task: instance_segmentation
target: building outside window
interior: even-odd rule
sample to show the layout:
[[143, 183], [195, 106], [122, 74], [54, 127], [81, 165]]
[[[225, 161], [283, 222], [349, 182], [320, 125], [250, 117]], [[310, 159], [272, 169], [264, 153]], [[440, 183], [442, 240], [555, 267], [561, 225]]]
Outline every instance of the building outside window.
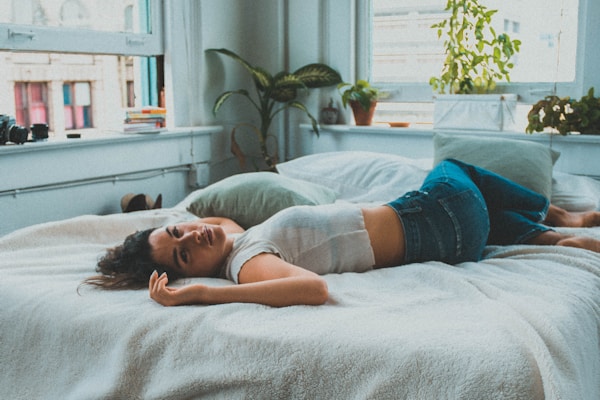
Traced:
[[126, 108], [158, 104], [158, 82], [164, 82], [157, 75], [157, 55], [162, 55], [162, 2], [158, 0], [8, 0], [0, 2], [0, 89], [5, 93], [14, 92], [14, 96], [0, 96], [0, 114], [15, 115], [18, 124], [26, 126], [40, 122], [48, 123], [52, 135], [74, 129], [121, 130]]
[[[389, 92], [390, 97], [378, 106], [379, 120], [431, 121], [432, 103], [433, 94], [428, 83], [431, 76], [439, 76], [445, 57], [443, 50], [443, 38], [438, 40], [437, 31], [430, 26], [447, 17], [448, 13], [444, 10], [447, 0], [370, 0], [366, 18], [370, 23], [369, 30], [371, 37], [367, 70], [371, 81]], [[519, 94], [521, 100], [530, 103], [550, 93], [558, 86], [571, 83], [576, 79], [576, 68], [578, 37], [578, 22], [579, 0], [484, 0], [483, 4], [498, 11], [493, 18], [497, 33], [505, 32], [513, 39], [522, 40], [521, 50], [513, 59], [515, 66], [511, 73], [511, 84], [499, 84], [500, 89]]]

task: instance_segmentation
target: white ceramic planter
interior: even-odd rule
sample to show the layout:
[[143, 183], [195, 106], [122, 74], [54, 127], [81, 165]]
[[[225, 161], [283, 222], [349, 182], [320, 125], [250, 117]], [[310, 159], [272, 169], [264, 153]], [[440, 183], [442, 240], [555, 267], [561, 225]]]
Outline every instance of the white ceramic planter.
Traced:
[[463, 130], [509, 131], [513, 129], [515, 125], [517, 98], [517, 94], [496, 94], [464, 95], [439, 95], [434, 98], [434, 129]]

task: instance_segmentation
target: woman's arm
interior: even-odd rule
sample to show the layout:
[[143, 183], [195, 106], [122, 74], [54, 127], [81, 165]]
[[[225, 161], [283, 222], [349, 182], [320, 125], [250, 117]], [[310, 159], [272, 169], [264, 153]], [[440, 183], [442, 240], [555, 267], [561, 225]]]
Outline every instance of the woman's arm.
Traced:
[[168, 279], [165, 273], [159, 276], [156, 272], [152, 274], [149, 285], [150, 297], [161, 304], [167, 306], [194, 304], [217, 304], [239, 302], [246, 302], [263, 304], [276, 307], [295, 305], [319, 305], [325, 303], [328, 297], [328, 292], [325, 280], [316, 274], [286, 262], [272, 254], [260, 254], [247, 262], [243, 267], [239, 275], [240, 284], [221, 287], [214, 287], [198, 284], [191, 285], [180, 288], [167, 287]]

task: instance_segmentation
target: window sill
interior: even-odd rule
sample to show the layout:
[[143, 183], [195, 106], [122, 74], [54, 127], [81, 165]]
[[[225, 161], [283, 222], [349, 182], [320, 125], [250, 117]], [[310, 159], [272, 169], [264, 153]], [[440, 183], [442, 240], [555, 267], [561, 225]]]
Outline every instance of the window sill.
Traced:
[[[319, 138], [313, 134], [311, 125], [307, 124], [300, 125], [301, 137], [310, 138], [310, 143], [307, 147], [309, 154], [337, 151], [368, 151], [382, 153], [390, 153], [412, 158], [434, 158], [433, 134], [439, 131], [430, 128], [419, 127], [397, 128], [382, 126], [328, 125], [321, 126]], [[598, 165], [595, 161], [600, 150], [600, 135], [583, 135], [577, 134], [562, 136], [557, 134], [514, 132], [467, 131], [460, 132], [442, 131], [446, 133], [463, 136], [493, 137], [535, 142], [559, 151], [561, 154], [555, 165], [555, 170], [575, 174], [598, 177]], [[511, 155], [505, 155], [509, 161]]]
[[27, 190], [65, 182], [78, 182], [101, 177], [115, 176], [117, 181], [121, 175], [147, 171], [168, 169], [200, 163], [207, 163], [211, 157], [211, 135], [223, 131], [221, 126], [181, 128], [155, 134], [109, 134], [77, 139], [51, 139], [45, 142], [28, 143], [21, 145], [12, 145], [0, 146], [0, 169], [17, 172], [0, 181], [0, 195]]
[[129, 133], [107, 132], [101, 133], [95, 132], [91, 133], [81, 132], [81, 138], [70, 139], [63, 135], [60, 137], [50, 138], [45, 141], [29, 142], [21, 145], [10, 143], [0, 146], [0, 156], [10, 154], [28, 153], [33, 152], [56, 150], [71, 148], [96, 146], [132, 143], [139, 142], [169, 140], [190, 136], [200, 136], [221, 132], [222, 126], [206, 126], [204, 127], [176, 128], [163, 131], [156, 133]]
[[[493, 131], [477, 130], [465, 131], [437, 130], [430, 124], [414, 124], [407, 127], [391, 127], [384, 123], [368, 126], [346, 125], [319, 125], [320, 132], [326, 132], [334, 134], [360, 134], [383, 135], [416, 136], [431, 137], [437, 132], [460, 135], [473, 135], [537, 141], [547, 143], [568, 141], [566, 142], [587, 143], [600, 143], [600, 131], [598, 135], [585, 134], [587, 135], [575, 134], [564, 135], [545, 133], [546, 132], [529, 134], [522, 131]], [[312, 130], [311, 124], [301, 124], [301, 130]]]

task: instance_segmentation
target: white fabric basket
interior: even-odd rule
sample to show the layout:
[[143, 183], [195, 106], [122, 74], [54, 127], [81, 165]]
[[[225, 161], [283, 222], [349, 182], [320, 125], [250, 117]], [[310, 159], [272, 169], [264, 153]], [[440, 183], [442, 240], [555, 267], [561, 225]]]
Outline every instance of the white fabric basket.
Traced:
[[515, 117], [517, 101], [517, 95], [513, 94], [488, 94], [484, 95], [439, 95], [434, 98], [434, 128], [439, 129], [469, 130], [504, 131], [513, 129], [515, 125]]

